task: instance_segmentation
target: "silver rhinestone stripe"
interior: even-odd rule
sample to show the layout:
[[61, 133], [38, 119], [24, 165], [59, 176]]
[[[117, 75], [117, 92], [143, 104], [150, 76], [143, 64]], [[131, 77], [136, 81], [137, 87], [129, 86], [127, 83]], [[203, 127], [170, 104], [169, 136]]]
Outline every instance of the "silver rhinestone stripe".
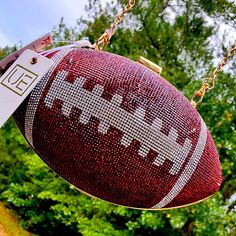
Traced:
[[101, 97], [105, 88], [99, 84], [95, 85], [92, 92], [83, 88], [85, 81], [85, 79], [81, 77], [77, 78], [73, 84], [65, 80], [69, 73], [63, 70], [57, 74], [44, 101], [49, 108], [53, 108], [53, 102], [57, 99], [63, 101], [62, 112], [65, 116], [69, 116], [73, 107], [75, 107], [83, 111], [78, 119], [80, 123], [85, 124], [89, 122], [91, 117], [97, 117], [100, 121], [98, 131], [103, 134], [106, 134], [111, 126], [120, 130], [124, 134], [121, 140], [121, 144], [127, 147], [135, 140], [140, 141], [140, 147], [138, 154], [143, 157], [147, 156], [150, 150], [155, 151], [158, 155], [153, 163], [158, 166], [163, 165], [166, 159], [170, 160], [173, 164], [169, 172], [173, 175], [177, 174], [181, 168], [192, 146], [190, 139], [186, 139], [183, 146], [177, 142], [178, 134], [174, 128], [171, 129], [168, 135], [161, 132], [162, 124], [162, 120], [158, 118], [155, 119], [151, 125], [144, 120], [146, 111], [142, 107], [137, 108], [133, 114], [120, 107], [124, 98], [116, 93], [112, 98], [111, 102]]
[[41, 96], [42, 93], [51, 75], [57, 66], [60, 62], [72, 49], [67, 49], [60, 51], [57, 53], [50, 59], [54, 61], [53, 65], [47, 73], [37, 85], [33, 91], [31, 93], [26, 112], [25, 119], [25, 135], [28, 141], [31, 145], [33, 148], [33, 134], [32, 136], [34, 119], [36, 112]]
[[196, 169], [205, 148], [207, 139], [207, 128], [204, 122], [201, 117], [201, 129], [198, 142], [191, 158], [177, 181], [168, 194], [157, 204], [152, 207], [152, 208], [156, 209], [158, 208], [162, 208], [171, 202], [181, 191], [185, 186], [190, 179]]

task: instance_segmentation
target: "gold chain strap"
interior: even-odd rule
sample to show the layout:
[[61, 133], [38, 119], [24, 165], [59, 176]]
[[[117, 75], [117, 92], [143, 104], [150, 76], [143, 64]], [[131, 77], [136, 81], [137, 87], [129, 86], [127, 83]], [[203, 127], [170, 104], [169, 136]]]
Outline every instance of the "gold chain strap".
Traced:
[[[210, 90], [214, 88], [217, 74], [219, 73], [228, 62], [236, 53], [236, 40], [234, 44], [230, 49], [227, 54], [222, 60], [218, 66], [213, 72], [209, 78], [206, 78], [202, 80], [202, 85], [200, 89], [196, 91], [195, 92], [190, 102], [191, 102], [192, 106], [196, 108], [199, 103], [201, 103], [204, 97], [207, 90]], [[99, 38], [95, 44], [95, 48], [98, 50], [102, 50], [107, 46], [117, 27], [122, 21], [126, 13], [127, 13], [135, 6], [136, 2], [135, 0], [129, 0], [129, 2], [125, 7], [125, 8], [120, 15], [116, 18], [114, 22], [109, 29], [106, 30], [103, 35]]]
[[228, 62], [236, 53], [236, 40], [234, 44], [235, 45], [233, 45], [227, 53], [227, 54], [222, 60], [218, 66], [213, 72], [209, 78], [203, 79], [201, 88], [195, 92], [191, 100], [191, 102], [192, 106], [196, 108], [199, 103], [201, 103], [204, 97], [207, 90], [210, 90], [214, 88], [217, 74], [219, 73]]
[[[109, 29], [107, 29], [103, 35], [99, 38], [95, 45], [95, 48], [98, 50], [103, 50], [109, 42], [111, 38], [115, 32], [116, 29], [118, 25], [122, 22], [125, 15], [127, 13], [133, 8], [136, 3], [136, 1], [134, 0], [130, 0], [128, 4], [125, 7], [125, 8], [120, 15], [116, 18], [114, 22]], [[102, 45], [101, 47], [99, 46]]]

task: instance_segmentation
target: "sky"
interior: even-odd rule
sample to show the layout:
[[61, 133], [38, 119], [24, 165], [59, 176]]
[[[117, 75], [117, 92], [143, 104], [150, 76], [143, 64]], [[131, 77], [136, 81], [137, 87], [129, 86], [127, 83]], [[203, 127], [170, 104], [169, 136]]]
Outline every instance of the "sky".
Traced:
[[61, 17], [64, 17], [67, 25], [71, 26], [75, 25], [77, 19], [82, 16], [86, 16], [86, 13], [84, 9], [85, 4], [89, 1], [85, 0], [1, 0], [0, 17], [0, 47], [3, 47], [7, 45], [12, 45], [21, 43], [25, 45], [29, 43], [43, 35], [51, 31], [54, 26], [58, 23]]

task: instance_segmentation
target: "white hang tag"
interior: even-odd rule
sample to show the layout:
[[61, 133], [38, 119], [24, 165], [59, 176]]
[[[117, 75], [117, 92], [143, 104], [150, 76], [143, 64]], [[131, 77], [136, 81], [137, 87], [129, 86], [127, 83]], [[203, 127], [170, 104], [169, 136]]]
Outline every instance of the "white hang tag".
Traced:
[[37, 84], [42, 78], [49, 70], [53, 64], [53, 61], [31, 50], [27, 49], [21, 55], [13, 64], [3, 75], [0, 79], [0, 129], [4, 124], [20, 105], [29, 94], [33, 90]]

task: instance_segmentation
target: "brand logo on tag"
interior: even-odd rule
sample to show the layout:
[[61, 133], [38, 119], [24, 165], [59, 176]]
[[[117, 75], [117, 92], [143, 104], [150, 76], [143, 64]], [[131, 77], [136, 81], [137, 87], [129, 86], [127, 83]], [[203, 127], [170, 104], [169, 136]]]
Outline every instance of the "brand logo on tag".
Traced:
[[17, 64], [6, 76], [4, 80], [0, 83], [9, 89], [13, 92], [21, 96], [28, 90], [33, 82], [37, 79], [38, 75], [27, 69]]
[[[49, 70], [53, 64], [53, 61], [39, 54], [27, 49], [20, 56], [8, 69], [2, 76], [0, 79], [0, 128], [14, 112], [20, 105], [29, 94], [35, 87], [43, 77]], [[36, 63], [32, 63], [32, 59], [36, 59]]]

